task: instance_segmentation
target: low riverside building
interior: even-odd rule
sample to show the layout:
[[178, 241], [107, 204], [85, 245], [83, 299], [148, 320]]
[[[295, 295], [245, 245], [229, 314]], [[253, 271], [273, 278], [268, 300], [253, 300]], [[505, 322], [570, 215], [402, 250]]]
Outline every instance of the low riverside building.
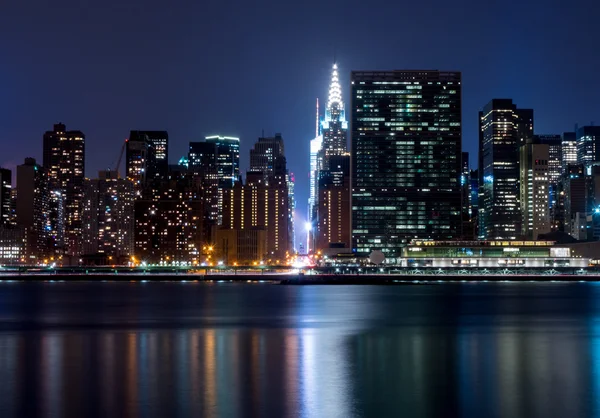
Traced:
[[24, 264], [25, 260], [25, 254], [26, 232], [25, 228], [8, 226], [0, 226], [0, 266], [5, 265], [15, 265]]
[[[590, 258], [589, 252], [575, 251], [567, 245], [556, 245], [554, 241], [512, 241], [504, 240], [482, 241], [439, 241], [413, 240], [403, 249], [401, 257], [393, 258], [386, 258], [383, 264], [404, 267], [468, 268], [469, 267], [499, 268], [538, 267], [586, 267], [590, 265]], [[340, 255], [336, 256], [328, 256], [322, 263], [329, 265], [337, 265], [368, 264], [368, 258], [349, 257]]]

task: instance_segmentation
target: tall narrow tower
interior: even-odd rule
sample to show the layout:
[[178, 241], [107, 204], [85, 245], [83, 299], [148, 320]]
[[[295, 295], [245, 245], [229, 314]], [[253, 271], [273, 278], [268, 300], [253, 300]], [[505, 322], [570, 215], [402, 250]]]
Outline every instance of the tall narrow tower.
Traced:
[[321, 155], [319, 159], [320, 166], [319, 169], [327, 170], [329, 167], [329, 157], [336, 155], [344, 155], [347, 151], [347, 135], [348, 123], [345, 116], [345, 112], [340, 83], [337, 64], [333, 64], [332, 74], [327, 105], [325, 112], [324, 118], [321, 123], [323, 141]]

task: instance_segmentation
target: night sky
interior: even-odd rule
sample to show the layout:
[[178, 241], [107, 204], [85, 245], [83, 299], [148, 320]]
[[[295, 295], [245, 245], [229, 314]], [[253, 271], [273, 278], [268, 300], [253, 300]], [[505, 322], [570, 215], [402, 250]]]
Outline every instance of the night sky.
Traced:
[[338, 58], [348, 112], [350, 70], [421, 69], [459, 70], [463, 72], [463, 145], [475, 165], [477, 144], [477, 111], [492, 97], [513, 98], [518, 106], [535, 108], [535, 133], [559, 133], [573, 129], [574, 124], [600, 123], [600, 2], [592, 0], [414, 1], [279, 1], [117, 0], [95, 1], [57, 0], [5, 0], [0, 7], [0, 165], [12, 168], [29, 155], [41, 160], [43, 132], [59, 121], [86, 134], [88, 177], [116, 162], [122, 142], [131, 129], [168, 130], [170, 138], [170, 159], [173, 164], [187, 152], [188, 142], [212, 134], [241, 136], [243, 170], [248, 166], [248, 151], [263, 129], [266, 134], [283, 133], [289, 169], [296, 174], [297, 208], [305, 215], [308, 191], [309, 141], [315, 134], [315, 97], [325, 102], [333, 57]]

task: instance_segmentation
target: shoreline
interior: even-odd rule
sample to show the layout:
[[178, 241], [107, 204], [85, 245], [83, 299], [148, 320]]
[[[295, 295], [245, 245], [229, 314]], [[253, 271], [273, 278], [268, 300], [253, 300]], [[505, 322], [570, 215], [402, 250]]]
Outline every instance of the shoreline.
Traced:
[[159, 282], [182, 282], [211, 284], [216, 283], [262, 283], [288, 285], [413, 285], [455, 283], [484, 283], [499, 282], [530, 283], [534, 282], [545, 283], [559, 282], [564, 283], [595, 282], [600, 281], [600, 275], [533, 275], [511, 274], [501, 275], [495, 274], [476, 276], [443, 274], [445, 275], [406, 275], [400, 274], [388, 275], [384, 274], [370, 275], [309, 275], [287, 274], [185, 274], [101, 274], [30, 274], [24, 273], [0, 275], [0, 282], [131, 282], [136, 283]]

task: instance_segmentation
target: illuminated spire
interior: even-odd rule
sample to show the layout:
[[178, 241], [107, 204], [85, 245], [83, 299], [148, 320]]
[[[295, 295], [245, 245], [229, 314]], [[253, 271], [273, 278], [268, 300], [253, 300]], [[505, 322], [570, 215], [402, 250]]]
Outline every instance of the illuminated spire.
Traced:
[[327, 107], [330, 108], [337, 102], [338, 107], [343, 108], [343, 105], [341, 91], [341, 86], [339, 82], [339, 77], [338, 73], [337, 64], [334, 63], [333, 67], [332, 76], [332, 80], [330, 85], [328, 103]]

